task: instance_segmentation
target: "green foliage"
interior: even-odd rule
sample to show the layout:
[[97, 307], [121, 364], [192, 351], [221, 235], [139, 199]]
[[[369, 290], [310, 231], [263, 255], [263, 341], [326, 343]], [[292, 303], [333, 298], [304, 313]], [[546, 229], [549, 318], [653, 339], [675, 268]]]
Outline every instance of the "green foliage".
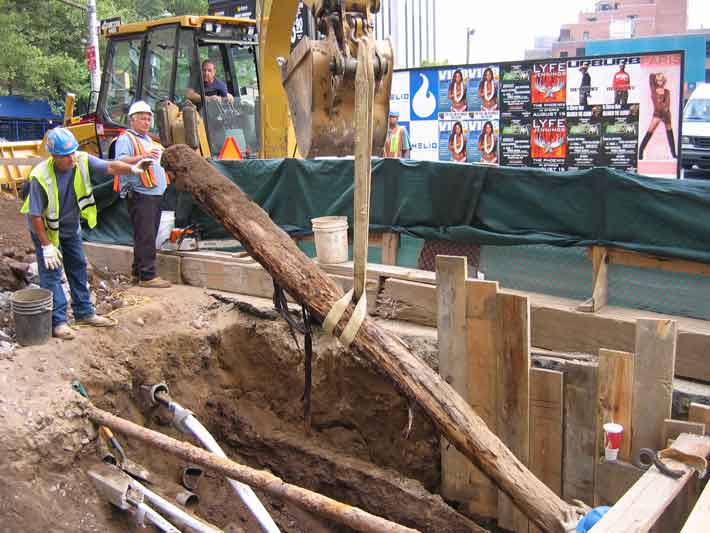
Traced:
[[[89, 98], [90, 78], [86, 65], [84, 40], [87, 35], [87, 16], [85, 12], [56, 0], [0, 0], [0, 72], [0, 95], [15, 94], [34, 99], [48, 100], [54, 104], [62, 102], [67, 92], [77, 93], [80, 111]], [[98, 19], [120, 16], [123, 22], [155, 19], [163, 16], [193, 14], [207, 14], [207, 0], [97, 0], [97, 11]], [[106, 41], [99, 36], [102, 66]], [[86, 0], [72, 0], [75, 4], [86, 5]]]

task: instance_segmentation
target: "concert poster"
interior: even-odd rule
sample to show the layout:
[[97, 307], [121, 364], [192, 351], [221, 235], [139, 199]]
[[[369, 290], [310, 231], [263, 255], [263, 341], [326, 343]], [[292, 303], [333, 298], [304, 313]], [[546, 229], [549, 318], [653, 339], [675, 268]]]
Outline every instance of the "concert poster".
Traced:
[[500, 164], [508, 166], [531, 166], [530, 149], [530, 144], [531, 120], [529, 116], [512, 116], [511, 114], [501, 115], [500, 128]]
[[568, 106], [566, 115], [567, 131], [567, 157], [566, 166], [568, 170], [582, 170], [598, 166], [607, 166], [602, 144], [603, 106], [594, 106], [591, 110], [581, 106]]
[[531, 110], [530, 64], [520, 63], [518, 64], [510, 64], [501, 66], [500, 98], [500, 108], [501, 112], [522, 112]]

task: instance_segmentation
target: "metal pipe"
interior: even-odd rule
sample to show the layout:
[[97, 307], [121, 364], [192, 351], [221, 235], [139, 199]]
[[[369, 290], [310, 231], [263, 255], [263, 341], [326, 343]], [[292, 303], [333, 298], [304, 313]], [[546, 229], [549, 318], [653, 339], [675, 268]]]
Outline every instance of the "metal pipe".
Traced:
[[98, 39], [98, 27], [96, 5], [96, 0], [88, 0], [87, 4], [88, 22], [88, 48], [93, 50], [94, 63], [91, 72], [91, 80], [90, 111], [95, 111], [101, 84], [100, 49]]
[[182, 533], [168, 521], [145, 503], [138, 503], [136, 506], [136, 513], [138, 516], [142, 515], [155, 526], [165, 533]]
[[432, 18], [433, 40], [433, 60], [436, 65], [437, 59], [437, 39], [436, 10], [436, 0], [433, 0], [432, 11], [433, 16]]
[[404, 30], [405, 38], [404, 40], [405, 44], [405, 68], [409, 68], [409, 47], [408, 36], [409, 38], [408, 31], [408, 16], [407, 1], [405, 0], [404, 5], [404, 10], [405, 32]]
[[419, 30], [417, 38], [419, 42], [419, 62], [418, 66], [421, 66], [422, 60], [422, 43], [423, 39], [422, 30], [422, 0], [419, 0], [418, 5], [418, 10]]

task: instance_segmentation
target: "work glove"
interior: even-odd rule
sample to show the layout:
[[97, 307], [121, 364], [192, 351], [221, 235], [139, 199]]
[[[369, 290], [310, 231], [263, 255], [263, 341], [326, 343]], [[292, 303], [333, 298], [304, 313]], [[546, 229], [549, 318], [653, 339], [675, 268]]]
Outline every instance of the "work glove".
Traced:
[[132, 166], [130, 170], [134, 174], [140, 174], [146, 171], [150, 168], [153, 163], [153, 160], [149, 158], [144, 158], [139, 161]]
[[44, 260], [45, 267], [49, 270], [54, 270], [62, 268], [62, 253], [51, 243], [45, 246], [42, 246], [42, 253]]

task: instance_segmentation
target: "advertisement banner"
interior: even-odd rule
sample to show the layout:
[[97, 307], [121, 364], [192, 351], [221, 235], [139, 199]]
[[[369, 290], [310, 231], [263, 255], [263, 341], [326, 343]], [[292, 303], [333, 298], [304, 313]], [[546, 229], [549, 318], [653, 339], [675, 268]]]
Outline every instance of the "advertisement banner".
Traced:
[[394, 72], [391, 108], [400, 112], [400, 124], [406, 124], [411, 136], [412, 157], [419, 159], [535, 167], [558, 171], [586, 169], [603, 166], [657, 177], [678, 177], [678, 159], [683, 52], [670, 52], [577, 58], [567, 58], [459, 66], [450, 66]]

